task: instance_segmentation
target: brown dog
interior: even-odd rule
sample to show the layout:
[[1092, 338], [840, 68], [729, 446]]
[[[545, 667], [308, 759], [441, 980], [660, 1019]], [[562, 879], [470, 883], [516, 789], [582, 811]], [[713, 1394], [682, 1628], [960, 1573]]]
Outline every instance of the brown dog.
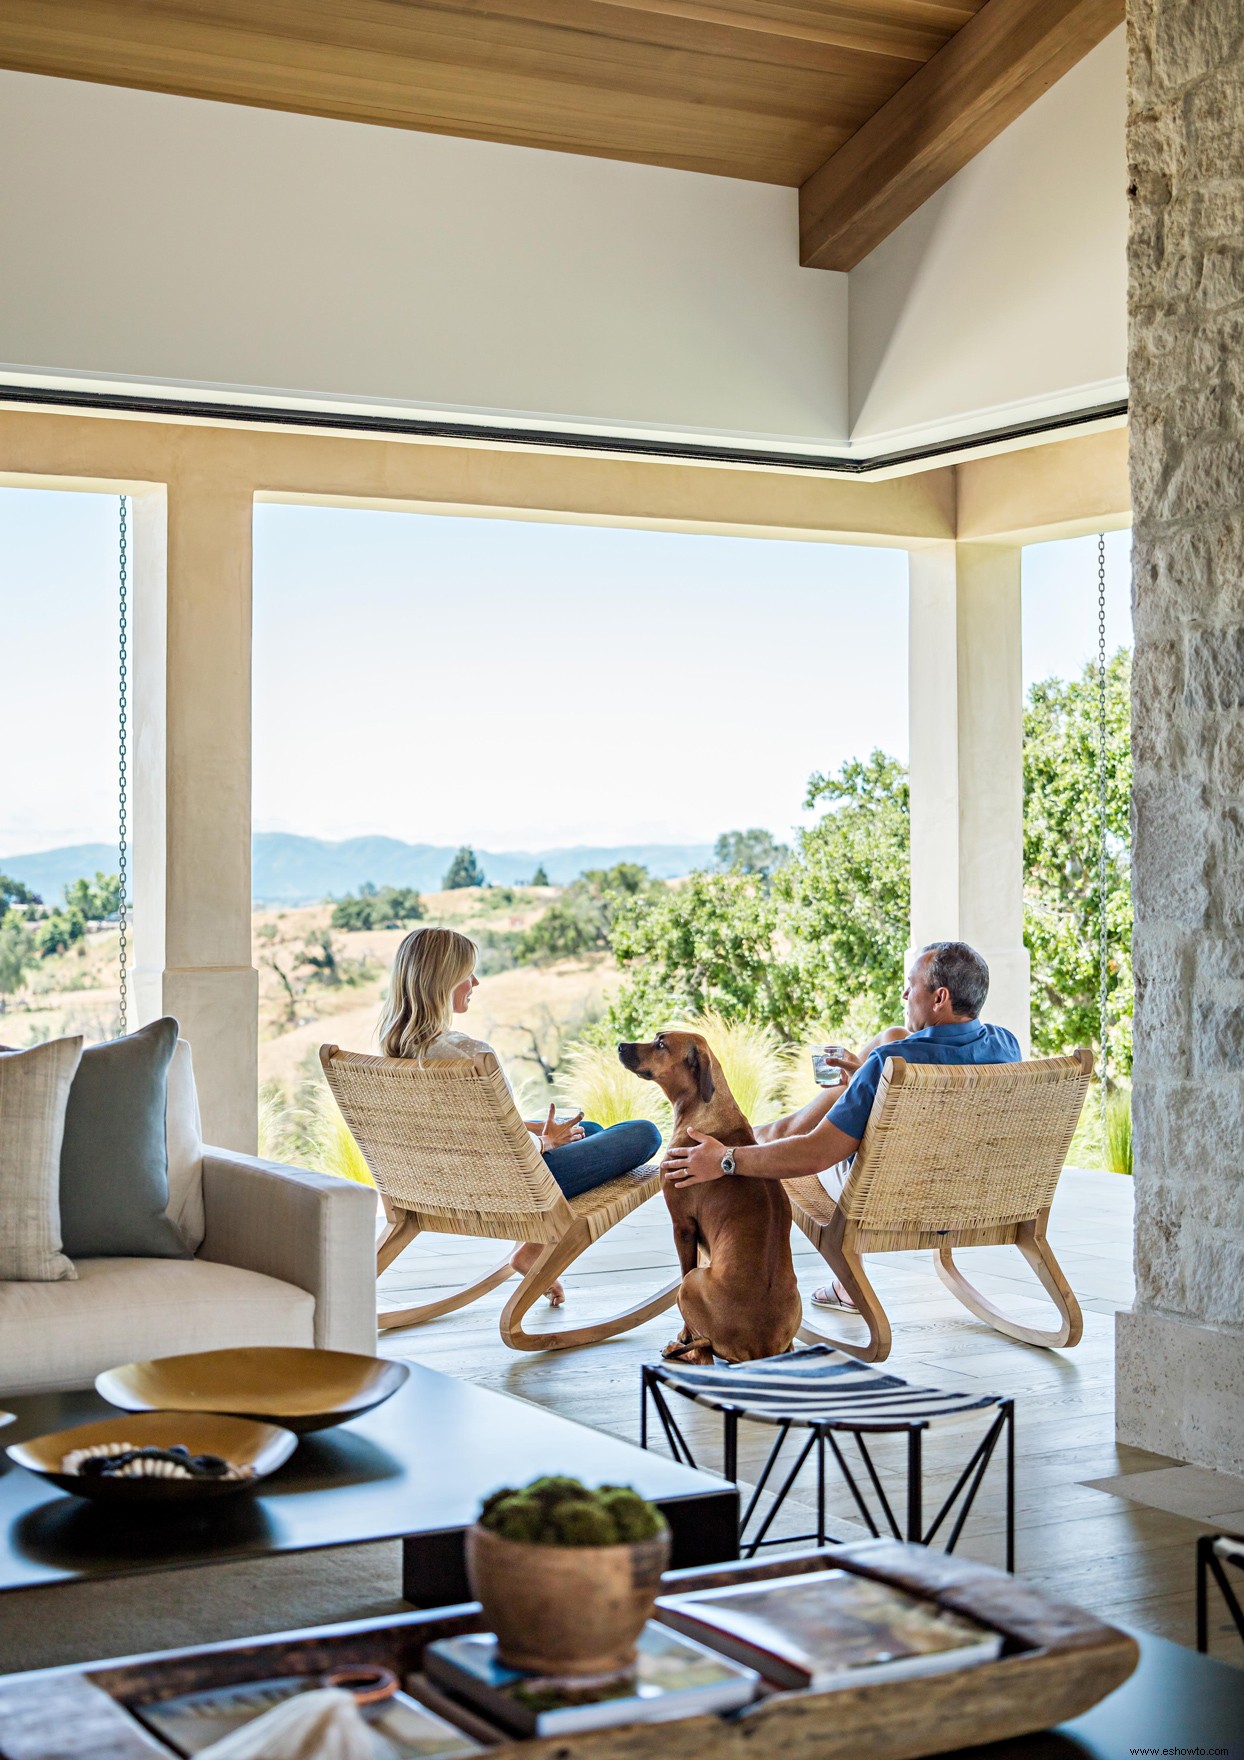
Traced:
[[[729, 1177], [684, 1188], [664, 1183], [682, 1275], [678, 1304], [685, 1324], [681, 1337], [667, 1346], [663, 1355], [691, 1363], [710, 1364], [715, 1354], [732, 1362], [751, 1361], [785, 1352], [793, 1342], [803, 1316], [790, 1247], [791, 1209], [782, 1181]], [[751, 1145], [756, 1138], [726, 1084], [719, 1063], [705, 1039], [697, 1034], [673, 1031], [659, 1033], [651, 1043], [619, 1043], [618, 1054], [624, 1066], [661, 1087], [675, 1108], [672, 1145], [689, 1144], [692, 1129], [711, 1135], [727, 1146]]]

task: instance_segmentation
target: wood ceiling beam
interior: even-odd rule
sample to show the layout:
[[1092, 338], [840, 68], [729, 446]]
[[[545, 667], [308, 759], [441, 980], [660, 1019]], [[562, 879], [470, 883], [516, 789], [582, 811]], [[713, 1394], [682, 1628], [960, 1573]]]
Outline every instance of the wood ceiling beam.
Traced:
[[988, 0], [981, 10], [800, 187], [800, 260], [804, 266], [843, 271], [854, 267], [1124, 19], [1126, 0]]
[[[793, 12], [804, 29], [810, 0], [722, 0], [714, 9], [738, 23], [712, 25], [684, 15], [677, 0], [363, 0], [204, 0], [192, 8], [176, 0], [5, 0], [0, 6], [0, 67], [272, 108], [652, 163], [796, 186], [911, 75], [911, 62], [749, 28], [753, 2], [763, 18]], [[827, 0], [827, 16], [849, 21], [859, 8]], [[886, 15], [913, 0], [881, 0]], [[946, 7], [932, 6], [932, 22], [942, 29]], [[907, 11], [898, 12], [899, 27], [912, 29]]]

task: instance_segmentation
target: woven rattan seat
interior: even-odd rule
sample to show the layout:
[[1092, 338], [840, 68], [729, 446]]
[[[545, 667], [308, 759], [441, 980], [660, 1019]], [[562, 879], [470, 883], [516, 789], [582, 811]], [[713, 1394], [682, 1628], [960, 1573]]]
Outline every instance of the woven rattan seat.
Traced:
[[[861, 1254], [932, 1247], [939, 1277], [971, 1312], [1011, 1338], [1049, 1348], [1078, 1344], [1084, 1330], [1080, 1307], [1045, 1237], [1050, 1208], [1092, 1074], [1092, 1054], [1081, 1049], [1072, 1055], [1012, 1064], [944, 1065], [910, 1063], [898, 1056], [888, 1057], [859, 1150], [836, 1203], [815, 1177], [787, 1181], [794, 1218], [855, 1302], [870, 1331], [867, 1345], [832, 1336], [806, 1321], [799, 1335], [809, 1342], [824, 1342], [868, 1363], [887, 1358], [892, 1336], [888, 1318], [864, 1271]], [[953, 1260], [954, 1247], [1015, 1244], [1060, 1312], [1057, 1329], [1039, 1330], [1014, 1322], [969, 1283]]]
[[[325, 1044], [319, 1054], [328, 1084], [381, 1192], [389, 1224], [376, 1251], [378, 1275], [423, 1232], [465, 1235], [502, 1241], [543, 1243], [546, 1249], [507, 1302], [499, 1322], [502, 1339], [514, 1349], [552, 1349], [596, 1342], [648, 1320], [675, 1302], [677, 1279], [638, 1306], [592, 1325], [529, 1334], [521, 1324], [529, 1309], [585, 1249], [659, 1190], [660, 1176], [655, 1166], [644, 1167], [570, 1200], [561, 1193], [519, 1116], [495, 1055], [487, 1053], [463, 1060], [419, 1062], [353, 1053]], [[489, 1274], [449, 1296], [413, 1307], [380, 1313], [382, 1330], [422, 1323], [467, 1305], [515, 1275], [507, 1255]]]

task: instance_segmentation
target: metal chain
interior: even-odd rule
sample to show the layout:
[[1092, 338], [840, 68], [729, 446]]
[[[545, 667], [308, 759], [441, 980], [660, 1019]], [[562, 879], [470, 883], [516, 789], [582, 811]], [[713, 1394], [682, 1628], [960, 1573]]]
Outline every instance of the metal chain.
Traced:
[[127, 513], [126, 496], [121, 495], [119, 506], [119, 770], [118, 865], [119, 889], [118, 919], [119, 925], [119, 999], [118, 1036], [126, 1035], [128, 1020], [128, 947], [127, 924], [128, 909], [127, 886], [128, 877], [127, 826], [128, 798], [128, 602]]
[[1098, 535], [1098, 742], [1099, 826], [1099, 976], [1100, 1098], [1104, 1125], [1106, 1113], [1109, 1049], [1108, 978], [1109, 947], [1108, 906], [1109, 867], [1108, 848], [1108, 747], [1106, 627], [1106, 550], [1104, 533]]

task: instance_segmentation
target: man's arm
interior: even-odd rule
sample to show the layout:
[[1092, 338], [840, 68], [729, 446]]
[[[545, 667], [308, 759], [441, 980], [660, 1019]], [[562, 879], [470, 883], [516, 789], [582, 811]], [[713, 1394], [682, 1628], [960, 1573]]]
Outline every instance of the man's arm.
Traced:
[[766, 1143], [789, 1137], [806, 1135], [816, 1129], [846, 1091], [847, 1086], [861, 1066], [862, 1061], [847, 1050], [842, 1057], [830, 1059], [844, 1074], [846, 1082], [833, 1087], [820, 1090], [815, 1097], [793, 1113], [770, 1123], [755, 1127], [754, 1133], [758, 1143]]
[[[815, 1128], [803, 1134], [783, 1137], [733, 1149], [737, 1175], [750, 1178], [788, 1179], [820, 1173], [854, 1153], [860, 1140], [847, 1135], [825, 1117]], [[726, 1147], [716, 1139], [694, 1131], [689, 1134], [695, 1139], [691, 1146], [670, 1148], [661, 1167], [665, 1176], [674, 1186], [687, 1186], [723, 1177], [720, 1165]]]
[[806, 1135], [817, 1128], [846, 1090], [843, 1086], [819, 1091], [813, 1099], [793, 1113], [770, 1123], [756, 1126], [754, 1132], [758, 1143], [769, 1143], [788, 1138]]

